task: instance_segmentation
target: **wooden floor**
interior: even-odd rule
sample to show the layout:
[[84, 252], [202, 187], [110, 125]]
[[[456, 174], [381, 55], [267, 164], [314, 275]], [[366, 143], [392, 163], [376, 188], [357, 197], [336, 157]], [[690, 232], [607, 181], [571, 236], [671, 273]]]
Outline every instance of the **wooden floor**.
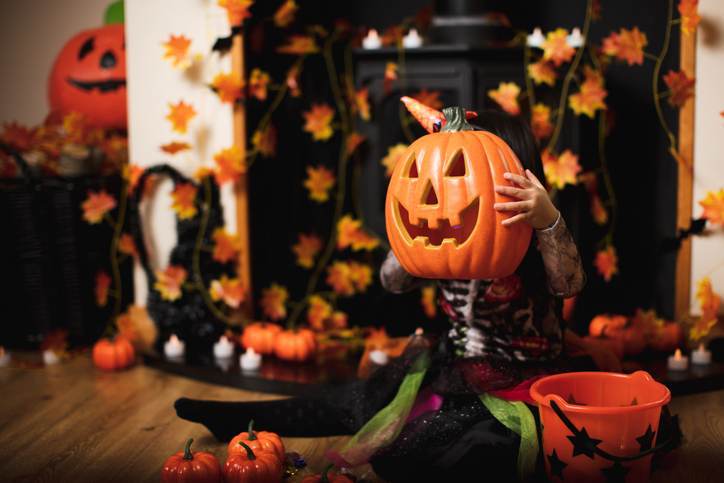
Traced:
[[[168, 455], [180, 449], [186, 438], [195, 437], [195, 448], [214, 452], [223, 462], [225, 445], [215, 441], [202, 426], [178, 419], [172, 407], [174, 400], [181, 397], [227, 400], [260, 400], [278, 397], [196, 382], [141, 366], [120, 373], [108, 374], [94, 370], [88, 358], [81, 356], [59, 365], [43, 368], [0, 368], [0, 481], [109, 482], [158, 481], [161, 464]], [[653, 482], [724, 482], [724, 391], [674, 398], [672, 410], [679, 414], [687, 441], [670, 462], [672, 467], [654, 473]], [[305, 456], [312, 469], [320, 469], [324, 464], [322, 455], [330, 445], [343, 441], [343, 437], [324, 438], [285, 438], [286, 447]], [[291, 481], [301, 480], [301, 475]]]

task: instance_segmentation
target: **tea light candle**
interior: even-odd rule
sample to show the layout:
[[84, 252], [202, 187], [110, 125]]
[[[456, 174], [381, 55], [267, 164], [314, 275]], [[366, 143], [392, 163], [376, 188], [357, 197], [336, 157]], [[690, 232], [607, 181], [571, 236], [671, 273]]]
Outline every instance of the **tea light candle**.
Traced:
[[5, 351], [5, 348], [2, 346], [0, 346], [0, 367], [5, 367], [9, 365], [11, 361], [11, 356], [9, 352]]
[[408, 48], [418, 48], [422, 46], [423, 40], [421, 36], [419, 35], [417, 30], [413, 28], [408, 33], [408, 34], [403, 37], [402, 41], [403, 47]]
[[377, 365], [382, 366], [386, 365], [389, 361], [389, 357], [387, 353], [381, 350], [377, 349], [373, 350], [369, 353], [369, 358], [371, 362]]
[[182, 358], [185, 352], [185, 343], [178, 338], [175, 334], [172, 334], [170, 338], [164, 345], [164, 353], [167, 358], [171, 359], [175, 359]]
[[669, 370], [676, 371], [685, 371], [688, 367], [688, 357], [683, 355], [682, 354], [680, 349], [676, 349], [675, 354], [671, 356], [669, 356], [667, 365]]
[[423, 328], [419, 327], [415, 330], [414, 335], [417, 336], [421, 336], [425, 333], [424, 332]]
[[707, 365], [711, 363], [712, 355], [710, 351], [706, 349], [703, 343], [700, 343], [697, 349], [692, 352], [692, 363], [699, 365]]
[[574, 48], [578, 48], [584, 45], [584, 39], [579, 28], [574, 28], [571, 33], [567, 37], [566, 41], [570, 46]]
[[364, 49], [377, 49], [381, 47], [382, 43], [378, 33], [375, 29], [370, 29], [367, 35], [363, 40], [362, 45]]
[[54, 351], [50, 349], [47, 349], [43, 351], [42, 355], [43, 361], [45, 365], [54, 365], [59, 363], [60, 362], [60, 358], [58, 356]]
[[527, 44], [529, 47], [533, 47], [540, 48], [544, 44], [545, 38], [540, 28], [535, 28], [532, 34], [527, 36]]
[[254, 349], [250, 347], [240, 356], [240, 366], [243, 371], [250, 371], [248, 372], [256, 371], [260, 368], [262, 356], [254, 351]]
[[213, 349], [213, 353], [215, 358], [220, 359], [226, 359], [231, 358], [234, 352], [234, 344], [224, 335], [222, 335], [217, 343], [214, 344]]

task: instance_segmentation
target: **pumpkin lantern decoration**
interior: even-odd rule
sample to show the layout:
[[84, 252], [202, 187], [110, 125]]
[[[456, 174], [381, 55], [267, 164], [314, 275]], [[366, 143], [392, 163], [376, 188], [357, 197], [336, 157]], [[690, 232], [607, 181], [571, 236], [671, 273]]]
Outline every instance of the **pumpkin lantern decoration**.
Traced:
[[188, 439], [183, 450], [169, 457], [165, 462], [162, 469], [161, 478], [161, 483], [177, 483], [188, 482], [211, 483], [221, 482], [221, 468], [217, 459], [213, 454], [206, 452], [191, 452], [191, 445], [194, 439]]
[[236, 453], [247, 454], [246, 449], [239, 443], [243, 443], [255, 451], [261, 450], [274, 452], [281, 461], [285, 458], [285, 450], [284, 445], [281, 439], [276, 433], [265, 431], [254, 431], [254, 422], [252, 419], [248, 425], [248, 430], [237, 435], [229, 443], [227, 449], [229, 456]]
[[135, 351], [132, 344], [124, 336], [117, 336], [113, 340], [106, 338], [101, 339], [93, 346], [92, 355], [93, 364], [100, 369], [107, 371], [114, 371], [126, 368], [133, 364], [135, 357]]
[[107, 10], [105, 26], [80, 32], [70, 39], [61, 50], [54, 63], [48, 82], [48, 92], [52, 115], [64, 116], [69, 113], [76, 112], [82, 114], [89, 126], [107, 129], [127, 129], [126, 82], [126, 67], [124, 29], [123, 23], [108, 23], [122, 21], [122, 15], [109, 13], [118, 7], [117, 1]]
[[444, 122], [439, 132], [428, 134], [413, 142], [401, 156], [391, 176], [386, 199], [386, 227], [392, 250], [405, 270], [416, 277], [438, 279], [487, 279], [502, 278], [513, 274], [521, 262], [528, 248], [532, 234], [531, 227], [523, 223], [503, 227], [500, 222], [514, 215], [493, 210], [493, 203], [511, 201], [509, 197], [496, 193], [493, 185], [508, 185], [502, 174], [509, 172], [524, 176], [524, 169], [510, 147], [499, 137], [489, 132], [478, 130], [466, 121], [466, 111], [459, 106], [443, 109]]

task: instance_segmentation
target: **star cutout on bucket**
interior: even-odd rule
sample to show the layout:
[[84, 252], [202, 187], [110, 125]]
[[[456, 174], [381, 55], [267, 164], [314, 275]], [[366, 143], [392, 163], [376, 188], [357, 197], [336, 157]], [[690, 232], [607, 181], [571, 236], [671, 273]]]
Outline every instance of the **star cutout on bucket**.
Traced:
[[626, 476], [630, 469], [625, 467], [619, 462], [615, 462], [612, 466], [606, 468], [602, 468], [601, 471], [607, 483], [625, 483]]
[[653, 445], [653, 441], [655, 437], [656, 432], [652, 430], [651, 425], [648, 425], [646, 432], [641, 436], [636, 439], [640, 446], [640, 451], [642, 452], [650, 449]]
[[551, 475], [556, 476], [563, 479], [563, 471], [568, 465], [561, 460], [560, 460], [557, 454], [555, 448], [551, 455], [546, 456], [549, 462]]
[[567, 436], [573, 445], [573, 457], [574, 457], [580, 454], [584, 454], [593, 459], [595, 450], [602, 441], [603, 440], [592, 438], [588, 435], [585, 427], [582, 427], [580, 431], [576, 431], [572, 436]]

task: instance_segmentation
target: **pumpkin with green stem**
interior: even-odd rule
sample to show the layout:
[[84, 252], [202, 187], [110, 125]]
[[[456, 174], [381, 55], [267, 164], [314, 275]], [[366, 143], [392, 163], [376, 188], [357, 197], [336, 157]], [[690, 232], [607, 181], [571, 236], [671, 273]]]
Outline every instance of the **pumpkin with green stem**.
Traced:
[[183, 450], [169, 457], [165, 462], [162, 469], [161, 478], [161, 483], [184, 483], [188, 482], [207, 483], [216, 483], [221, 482], [221, 469], [218, 461], [213, 454], [206, 452], [191, 452], [191, 446], [193, 439], [189, 437]]
[[227, 449], [229, 455], [240, 453], [246, 454], [246, 449], [239, 443], [243, 443], [255, 451], [262, 450], [271, 451], [275, 453], [282, 462], [285, 457], [285, 449], [282, 441], [278, 434], [266, 431], [254, 431], [254, 420], [250, 420], [247, 431], [239, 434], [233, 438], [228, 445]]
[[245, 452], [236, 452], [229, 455], [223, 468], [224, 481], [227, 483], [278, 483], [282, 480], [283, 470], [283, 460], [280, 460], [277, 454], [272, 451], [261, 449], [255, 451], [241, 440], [239, 444]]
[[314, 475], [306, 476], [302, 481], [302, 483], [354, 483], [352, 479], [351, 479], [345, 475], [332, 472], [329, 471], [334, 465], [329, 464], [320, 475]]

